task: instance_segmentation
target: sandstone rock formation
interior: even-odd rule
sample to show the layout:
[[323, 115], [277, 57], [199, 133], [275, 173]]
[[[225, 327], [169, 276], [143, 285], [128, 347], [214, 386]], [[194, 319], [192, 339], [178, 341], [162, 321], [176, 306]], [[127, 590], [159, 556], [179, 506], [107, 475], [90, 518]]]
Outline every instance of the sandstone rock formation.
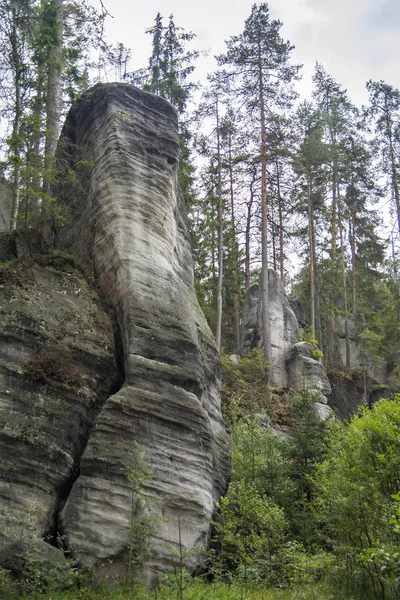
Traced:
[[[299, 340], [298, 325], [296, 317], [286, 296], [283, 285], [277, 273], [269, 268], [269, 292], [272, 359], [272, 377], [275, 387], [288, 387], [288, 376], [286, 366], [286, 360], [291, 346]], [[243, 350], [246, 355], [253, 348], [262, 346], [262, 313], [260, 289], [258, 284], [254, 284], [250, 289], [247, 295], [244, 309], [243, 330]]]
[[211, 518], [216, 501], [225, 488], [228, 469], [227, 439], [221, 415], [219, 394], [220, 374], [214, 340], [197, 301], [194, 289], [191, 250], [183, 198], [179, 188], [177, 166], [179, 147], [176, 113], [163, 99], [142, 92], [130, 85], [110, 84], [96, 86], [86, 94], [67, 118], [59, 153], [59, 165], [74, 176], [57, 190], [68, 215], [68, 223], [59, 233], [59, 244], [94, 268], [108, 302], [114, 308], [124, 382], [121, 390], [107, 400], [97, 420], [81, 460], [80, 472], [62, 514], [62, 522], [67, 544], [82, 565], [103, 564], [108, 573], [122, 574], [126, 560], [129, 522], [130, 486], [126, 475], [135, 441], [139, 444], [153, 471], [153, 479], [146, 484], [147, 494], [152, 497], [149, 511], [158, 518], [153, 543], [152, 569], [164, 571], [171, 562], [171, 551], [178, 543], [178, 514], [181, 522], [182, 543], [190, 550], [207, 544]]
[[318, 348], [313, 344], [305, 342], [297, 342], [291, 349], [286, 361], [287, 363], [289, 387], [294, 390], [300, 392], [305, 391], [312, 396], [315, 400], [312, 407], [316, 416], [323, 422], [330, 417], [333, 411], [328, 405], [328, 400], [327, 396], [331, 395], [332, 389], [324, 367], [314, 356]]
[[[114, 362], [114, 344], [112, 322], [99, 305], [99, 300], [79, 273], [71, 267], [58, 268], [64, 263], [58, 258], [47, 257], [44, 265], [23, 266], [14, 264], [0, 270], [0, 564], [12, 569], [17, 566], [16, 555], [23, 544], [40, 544], [40, 538], [52, 539], [58, 524], [59, 515], [79, 470], [80, 459], [95, 419], [106, 399], [118, 386], [117, 373]], [[52, 549], [43, 542], [43, 553], [47, 553]]]
[[[295, 391], [301, 391], [306, 390], [315, 396], [314, 411], [320, 420], [325, 420], [332, 414], [332, 410], [328, 405], [328, 397], [333, 392], [322, 363], [314, 358], [317, 347], [305, 342], [299, 342], [298, 322], [294, 311], [285, 294], [283, 286], [277, 273], [270, 269], [269, 276], [270, 321], [272, 350], [272, 380], [275, 387], [287, 387]], [[255, 284], [249, 289], [245, 302], [243, 324], [243, 351], [245, 355], [255, 347], [262, 348], [262, 325], [261, 314], [262, 308], [259, 284]], [[302, 307], [295, 304], [297, 313]]]
[[12, 205], [12, 198], [9, 187], [5, 183], [0, 183], [0, 232], [5, 231], [9, 231], [11, 215]]
[[[378, 364], [375, 358], [362, 351], [362, 346], [358, 337], [359, 329], [357, 332], [357, 327], [355, 321], [349, 317], [348, 321], [350, 360], [350, 368], [355, 370], [366, 369], [369, 375], [384, 385], [388, 379], [388, 368], [386, 364]], [[338, 342], [338, 348], [339, 358], [342, 364], [346, 365], [346, 347], [345, 326], [344, 319], [336, 318], [336, 331]]]
[[293, 345], [287, 358], [288, 378], [290, 388], [296, 391], [301, 391], [305, 389], [312, 392], [319, 392], [323, 404], [327, 404], [326, 397], [332, 393], [331, 386], [323, 366], [313, 355], [319, 349], [314, 344], [303, 342], [299, 342]]

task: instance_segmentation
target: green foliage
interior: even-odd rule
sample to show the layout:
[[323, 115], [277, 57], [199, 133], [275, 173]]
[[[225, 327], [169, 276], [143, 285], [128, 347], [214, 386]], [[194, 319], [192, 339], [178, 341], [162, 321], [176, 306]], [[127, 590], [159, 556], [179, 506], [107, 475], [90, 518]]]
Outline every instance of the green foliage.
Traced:
[[382, 400], [375, 404], [371, 411], [364, 407], [348, 426], [337, 424], [329, 437], [326, 459], [319, 465], [313, 479], [316, 490], [315, 507], [320, 522], [324, 524], [331, 537], [334, 550], [347, 564], [350, 569], [367, 579], [378, 597], [385, 597], [385, 593], [394, 598], [398, 592], [396, 575], [397, 563], [398, 533], [392, 515], [398, 508], [398, 491], [400, 487], [400, 395], [393, 400]]
[[228, 494], [220, 500], [218, 516], [214, 524], [216, 532], [216, 540], [220, 546], [219, 565], [220, 575], [226, 576], [230, 573], [248, 580], [263, 579], [273, 583], [277, 582], [277, 573], [279, 566], [279, 554], [283, 548], [287, 523], [283, 509], [279, 508], [271, 499], [263, 498], [257, 490], [256, 486], [243, 481], [231, 482]]
[[273, 393], [266, 380], [265, 373], [268, 363], [256, 347], [237, 363], [233, 363], [227, 355], [221, 354], [222, 376], [222, 390], [223, 410], [228, 425], [238, 417], [249, 411], [253, 414], [257, 412], [266, 412], [269, 418], [276, 422], [287, 424], [291, 422], [292, 413], [290, 404], [286, 402], [283, 396]]
[[40, 509], [35, 503], [10, 516], [9, 528], [2, 532], [6, 539], [10, 540], [17, 549], [16, 554], [18, 577], [15, 581], [11, 581], [9, 573], [0, 568], [0, 592], [4, 586], [9, 594], [9, 599], [55, 592], [73, 587], [76, 583], [78, 578], [78, 572], [75, 561], [64, 553], [63, 546], [63, 538], [57, 535], [57, 550], [44, 542], [47, 541], [37, 536], [37, 523], [46, 509]]
[[268, 497], [281, 506], [288, 508], [291, 504], [294, 491], [294, 485], [290, 478], [291, 465], [287, 452], [286, 444], [279, 438], [273, 436], [265, 423], [267, 416], [261, 413], [239, 419], [233, 426], [230, 438], [232, 467], [232, 481], [242, 482], [247, 485], [253, 485], [261, 496]]
[[143, 450], [136, 442], [130, 456], [130, 462], [124, 470], [127, 476], [130, 488], [130, 500], [128, 538], [128, 557], [126, 567], [126, 573], [125, 584], [130, 585], [139, 584], [143, 567], [151, 554], [150, 547], [150, 543], [155, 527], [154, 519], [149, 516], [149, 504], [150, 500], [143, 490], [144, 483], [152, 479], [152, 471], [147, 461], [143, 456]]

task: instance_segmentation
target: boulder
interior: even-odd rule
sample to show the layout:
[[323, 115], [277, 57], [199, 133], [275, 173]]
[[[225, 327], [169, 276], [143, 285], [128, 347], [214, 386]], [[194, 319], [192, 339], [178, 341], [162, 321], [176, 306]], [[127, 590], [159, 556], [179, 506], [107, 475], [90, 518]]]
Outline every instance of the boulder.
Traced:
[[317, 402], [311, 406], [311, 408], [316, 418], [321, 421], [326, 421], [331, 418], [332, 418], [333, 414], [333, 412], [332, 408], [323, 403]]
[[[216, 501], [225, 490], [229, 468], [227, 439], [220, 408], [220, 366], [213, 337], [198, 303], [194, 288], [190, 239], [183, 198], [178, 183], [179, 140], [176, 113], [165, 100], [124, 84], [99, 84], [86, 93], [68, 115], [58, 153], [59, 163], [67, 175], [57, 192], [67, 216], [67, 225], [58, 232], [58, 244], [94, 268], [109, 307], [114, 311], [121, 368], [124, 379], [123, 387], [107, 400], [95, 424], [80, 464], [80, 472], [62, 513], [62, 523], [67, 545], [81, 565], [100, 567], [107, 576], [125, 573], [130, 517], [131, 489], [127, 474], [135, 444], [139, 445], [152, 470], [152, 479], [144, 484], [144, 493], [149, 497], [150, 512], [156, 523], [152, 543], [152, 557], [148, 565], [148, 579], [170, 568], [181, 532], [183, 546], [190, 551], [207, 545]], [[188, 568], [195, 568], [199, 558], [193, 555], [187, 562]]]
[[329, 396], [332, 392], [331, 386], [326, 374], [325, 369], [321, 363], [313, 357], [313, 353], [319, 350], [314, 344], [303, 342], [299, 342], [294, 344], [286, 361], [288, 372], [289, 387], [296, 391], [307, 390], [311, 392], [317, 392], [320, 396], [319, 402], [323, 403], [327, 402], [325, 396]]

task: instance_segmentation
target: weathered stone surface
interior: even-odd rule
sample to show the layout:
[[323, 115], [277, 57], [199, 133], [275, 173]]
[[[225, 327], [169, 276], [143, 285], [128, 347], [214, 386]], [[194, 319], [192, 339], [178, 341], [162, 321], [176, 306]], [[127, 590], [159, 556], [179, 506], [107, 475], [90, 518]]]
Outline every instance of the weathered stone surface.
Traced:
[[60, 245], [94, 266], [108, 301], [114, 308], [120, 333], [121, 361], [124, 367], [125, 382], [121, 390], [108, 399], [97, 421], [81, 461], [80, 475], [75, 483], [62, 516], [67, 543], [83, 565], [103, 564], [108, 573], [122, 573], [127, 555], [130, 491], [126, 473], [135, 440], [140, 445], [153, 470], [153, 479], [145, 485], [147, 493], [152, 496], [150, 511], [160, 518], [153, 541], [152, 569], [163, 570], [171, 563], [171, 553], [165, 546], [176, 548], [178, 541], [178, 514], [180, 518], [183, 543], [188, 550], [206, 545], [216, 500], [225, 489], [228, 466], [227, 439], [220, 410], [220, 369], [213, 338], [197, 301], [194, 289], [191, 250], [183, 198], [179, 189], [177, 166], [179, 149], [176, 114], [167, 102], [128, 85], [111, 84], [94, 86], [69, 115], [64, 131], [65, 145], [60, 151], [60, 164], [76, 172], [75, 182], [66, 183], [59, 193], [68, 211], [68, 224], [59, 234]]
[[[286, 360], [291, 346], [299, 340], [298, 325], [296, 317], [286, 296], [283, 285], [278, 274], [269, 268], [269, 296], [272, 366], [272, 376], [273, 384], [278, 387], [288, 387], [288, 377], [286, 367]], [[243, 323], [243, 350], [245, 354], [255, 347], [262, 348], [262, 310], [260, 289], [258, 284], [254, 284], [249, 291], [245, 303]]]
[[301, 391], [305, 389], [311, 392], [318, 392], [320, 396], [319, 402], [321, 402], [322, 398], [331, 394], [332, 390], [323, 365], [312, 357], [312, 353], [319, 349], [313, 344], [304, 342], [294, 344], [287, 359], [289, 387], [296, 391]]
[[[362, 347], [359, 341], [357, 327], [354, 319], [348, 317], [349, 347], [350, 370], [362, 370], [366, 368], [369, 376], [383, 384], [387, 383], [388, 379], [388, 368], [386, 363], [379, 364], [375, 358], [362, 352]], [[338, 317], [336, 320], [336, 330], [338, 341], [338, 347], [339, 357], [342, 364], [346, 366], [346, 349], [345, 320]]]
[[[16, 263], [0, 270], [0, 535], [1, 562], [6, 566], [14, 569], [17, 564], [12, 548], [27, 544], [31, 538], [52, 536], [58, 526], [58, 515], [78, 471], [80, 458], [96, 416], [112, 390], [117, 384], [117, 373], [114, 363], [114, 341], [111, 321], [100, 307], [96, 295], [79, 273], [69, 267], [61, 271], [57, 266], [35, 266], [24, 267]], [[37, 542], [45, 554], [47, 544]], [[52, 264], [52, 259], [48, 256], [44, 262]]]
[[323, 403], [317, 402], [316, 402], [311, 407], [315, 416], [315, 417], [321, 421], [325, 421], [333, 417], [333, 412], [332, 408]]
[[249, 289], [246, 295], [243, 310], [243, 321], [242, 330], [243, 340], [242, 344], [243, 348], [243, 354], [248, 354], [252, 349], [256, 347], [260, 339], [260, 333], [258, 330], [258, 323], [259, 319], [258, 317], [260, 298], [260, 287], [258, 283], [252, 285]]
[[9, 187], [5, 184], [0, 182], [0, 232], [9, 231], [10, 225], [11, 214], [12, 206], [12, 198], [11, 193]]
[[305, 307], [303, 303], [299, 298], [295, 297], [290, 297], [289, 300], [290, 305], [294, 312], [298, 322], [299, 326], [304, 328], [307, 324], [306, 312]]

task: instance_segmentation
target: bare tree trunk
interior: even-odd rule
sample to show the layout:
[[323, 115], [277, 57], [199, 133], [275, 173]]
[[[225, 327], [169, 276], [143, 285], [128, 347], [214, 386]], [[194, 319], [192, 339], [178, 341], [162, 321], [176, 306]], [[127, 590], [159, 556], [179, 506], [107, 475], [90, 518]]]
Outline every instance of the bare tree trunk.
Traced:
[[316, 339], [316, 328], [315, 305], [315, 266], [314, 259], [315, 255], [314, 248], [313, 219], [313, 211], [311, 195], [311, 175], [309, 166], [307, 163], [306, 171], [308, 206], [308, 221], [309, 243], [310, 274], [310, 291], [311, 327], [312, 337]]
[[339, 189], [339, 185], [338, 183], [337, 194], [338, 216], [339, 230], [340, 242], [341, 262], [342, 280], [343, 292], [344, 314], [345, 336], [346, 358], [346, 366], [349, 370], [351, 368], [350, 345], [349, 333], [348, 314], [348, 307], [347, 286], [346, 275], [345, 254], [344, 247], [343, 224], [341, 210], [341, 202]]
[[235, 214], [234, 197], [233, 180], [232, 157], [231, 139], [229, 135], [229, 177], [230, 193], [231, 215], [232, 239], [232, 257], [234, 281], [234, 300], [235, 322], [236, 352], [240, 354], [241, 343], [240, 326], [239, 294], [238, 260], [237, 256], [236, 235]]
[[14, 88], [15, 93], [14, 116], [12, 135], [11, 148], [13, 155], [14, 168], [13, 169], [13, 177], [12, 196], [13, 200], [10, 221], [10, 232], [16, 229], [20, 200], [20, 179], [21, 175], [20, 164], [20, 126], [22, 111], [21, 82], [22, 72], [22, 68], [20, 52], [18, 45], [18, 34], [16, 24], [17, 17], [15, 7], [12, 11], [12, 18], [11, 49], [12, 53], [11, 60], [14, 67]]
[[245, 290], [247, 294], [250, 286], [250, 239], [251, 227], [252, 211], [252, 207], [254, 200], [254, 186], [256, 178], [256, 170], [254, 170], [252, 180], [250, 186], [250, 198], [248, 203], [246, 203], [247, 209], [246, 221], [245, 236]]
[[54, 11], [54, 41], [49, 51], [48, 62], [48, 80], [47, 85], [46, 118], [45, 153], [45, 162], [44, 193], [49, 194], [53, 175], [55, 156], [58, 141], [59, 131], [59, 122], [61, 107], [62, 83], [63, 41], [63, 8], [64, 0], [52, 0], [52, 4]]
[[275, 204], [273, 194], [271, 194], [270, 199], [271, 226], [271, 230], [272, 252], [272, 257], [273, 267], [274, 271], [277, 271], [277, 263], [276, 240], [276, 231], [274, 222], [275, 220]]
[[337, 164], [335, 159], [332, 166], [333, 171], [332, 174], [332, 197], [331, 220], [331, 258], [333, 269], [333, 274], [334, 280], [332, 283], [332, 293], [330, 302], [331, 306], [329, 333], [328, 356], [332, 364], [335, 364], [337, 358], [336, 353], [336, 330], [335, 307], [336, 274], [334, 269], [336, 261], [337, 248], [336, 244], [337, 232], [337, 223], [336, 219], [337, 213], [337, 200], [336, 196], [337, 184]]
[[283, 205], [280, 187], [280, 180], [279, 163], [277, 158], [276, 160], [277, 187], [278, 195], [278, 202], [279, 224], [279, 245], [280, 251], [279, 249], [280, 254], [279, 259], [280, 257], [280, 277], [283, 284], [284, 282], [284, 253], [283, 230], [283, 208], [282, 203]]
[[17, 220], [20, 203], [20, 181], [21, 177], [20, 164], [20, 152], [19, 145], [20, 123], [21, 112], [20, 101], [20, 90], [17, 88], [16, 98], [15, 115], [12, 134], [14, 142], [13, 141], [14, 151], [14, 170], [13, 174], [12, 197], [13, 201], [12, 206], [10, 222], [10, 231], [15, 231], [17, 224]]
[[223, 251], [224, 247], [223, 242], [223, 209], [222, 186], [221, 163], [221, 156], [220, 133], [219, 120], [218, 99], [216, 105], [217, 142], [217, 157], [218, 165], [217, 169], [218, 187], [218, 270], [217, 293], [217, 307], [216, 330], [216, 344], [218, 353], [221, 353], [222, 337], [222, 294], [223, 272]]
[[[261, 65], [261, 47], [259, 50], [259, 91], [261, 130], [261, 203], [262, 229], [261, 250], [262, 258], [262, 272], [261, 276], [262, 298], [262, 315], [263, 335], [264, 357], [266, 361], [271, 362], [271, 341], [269, 315], [269, 292], [268, 269], [268, 215], [267, 192], [267, 177], [266, 138], [266, 123], [264, 101], [263, 75]], [[271, 368], [266, 368], [266, 375], [269, 382], [273, 385]]]
[[351, 215], [351, 229], [352, 233], [351, 235], [352, 257], [352, 286], [353, 308], [353, 314], [355, 318], [357, 311], [356, 303], [357, 299], [356, 284], [356, 219], [355, 210], [352, 206]]

